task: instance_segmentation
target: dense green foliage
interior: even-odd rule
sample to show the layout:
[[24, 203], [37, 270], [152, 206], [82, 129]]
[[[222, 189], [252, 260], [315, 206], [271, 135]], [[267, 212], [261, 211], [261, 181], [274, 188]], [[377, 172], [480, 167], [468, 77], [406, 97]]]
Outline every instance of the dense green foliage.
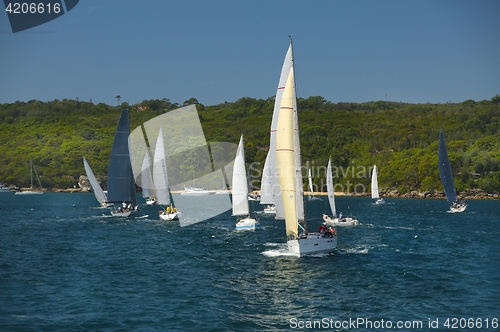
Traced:
[[[500, 193], [500, 96], [496, 95], [492, 100], [476, 102], [472, 100], [454, 104], [412, 104], [382, 101], [362, 103], [332, 103], [319, 96], [298, 99], [302, 160], [304, 168], [312, 167], [315, 185], [324, 190], [324, 170], [330, 156], [334, 167], [334, 180], [337, 184], [336, 190], [357, 191], [369, 190], [371, 168], [375, 163], [379, 168], [379, 187], [397, 189], [401, 192], [442, 190], [437, 163], [437, 144], [440, 127], [444, 130], [457, 188], [460, 192], [470, 188], [479, 188], [491, 193]], [[180, 105], [165, 99], [144, 101], [136, 106], [123, 103], [120, 107], [70, 100], [45, 102], [35, 101], [0, 104], [0, 183], [25, 187], [29, 185], [29, 158], [33, 160], [45, 188], [71, 188], [84, 173], [82, 157], [86, 157], [98, 177], [105, 178], [111, 146], [121, 109], [125, 106], [131, 110], [132, 129], [144, 122]], [[245, 134], [247, 163], [252, 163], [252, 175], [258, 179], [268, 150], [270, 125], [274, 101], [272, 97], [266, 100], [245, 97], [233, 102], [210, 106], [197, 104], [199, 116], [208, 142], [238, 142], [240, 134]], [[193, 97], [183, 104], [198, 103]]]

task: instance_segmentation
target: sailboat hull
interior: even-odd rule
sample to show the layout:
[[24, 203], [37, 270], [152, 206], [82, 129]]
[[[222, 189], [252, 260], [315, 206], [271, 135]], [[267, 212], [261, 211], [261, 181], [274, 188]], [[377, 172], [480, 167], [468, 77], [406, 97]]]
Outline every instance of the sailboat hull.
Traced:
[[111, 210], [111, 215], [114, 217], [126, 217], [130, 216], [131, 212], [132, 211], [126, 210], [121, 211], [119, 210]]
[[359, 221], [350, 217], [342, 218], [342, 220], [339, 220], [339, 218], [331, 218], [327, 215], [323, 215], [323, 219], [325, 223], [329, 226], [335, 226], [333, 227], [340, 226], [357, 226], [359, 223]]
[[299, 257], [303, 257], [318, 254], [325, 254], [333, 252], [337, 245], [337, 237], [324, 237], [318, 233], [311, 233], [302, 236], [298, 239], [288, 240], [287, 243], [289, 251]]
[[466, 209], [467, 205], [460, 205], [456, 207], [450, 207], [450, 212], [453, 213], [457, 213], [464, 212]]
[[170, 213], [164, 212], [159, 214], [160, 219], [161, 219], [165, 221], [169, 221], [178, 220], [178, 212]]
[[253, 230], [260, 229], [260, 224], [257, 220], [253, 218], [247, 217], [248, 218], [240, 219], [236, 224], [236, 229], [239, 230]]
[[39, 191], [18, 191], [20, 192], [16, 192], [15, 195], [36, 195], [43, 194], [43, 192]]

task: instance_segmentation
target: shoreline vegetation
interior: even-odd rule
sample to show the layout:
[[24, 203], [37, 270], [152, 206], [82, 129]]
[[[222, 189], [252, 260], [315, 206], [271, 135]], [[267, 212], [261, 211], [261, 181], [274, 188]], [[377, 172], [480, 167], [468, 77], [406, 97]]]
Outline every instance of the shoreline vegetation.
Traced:
[[[438, 191], [429, 192], [429, 191], [422, 192], [418, 191], [412, 191], [408, 193], [399, 193], [397, 189], [387, 190], [389, 189], [380, 189], [380, 196], [383, 198], [408, 198], [431, 199], [445, 199], [446, 197], [444, 192]], [[474, 200], [493, 200], [500, 199], [500, 194], [489, 194], [482, 190], [475, 189], [471, 189], [457, 195], [459, 199]], [[39, 191], [58, 193], [91, 193], [94, 191], [80, 188], [67, 188], [65, 189], [44, 189]], [[335, 192], [335, 196], [364, 197], [371, 197], [371, 192], [361, 193], [355, 193]], [[327, 197], [327, 192], [316, 192], [304, 191], [304, 196], [310, 196], [312, 195], [322, 197]], [[174, 194], [182, 194], [186, 190], [176, 190], [171, 192]], [[19, 191], [19, 188], [11, 187], [11, 192]], [[257, 190], [252, 193], [260, 195], [260, 191]], [[20, 188], [26, 190], [31, 188]], [[227, 190], [228, 193], [231, 193], [231, 190]]]
[[[325, 170], [329, 157], [333, 161], [335, 190], [365, 197], [370, 190], [370, 169], [376, 164], [379, 170], [379, 183], [384, 197], [444, 197], [439, 174], [437, 153], [439, 130], [444, 130], [456, 189], [461, 198], [497, 198], [500, 193], [500, 94], [490, 100], [416, 104], [388, 101], [375, 101], [360, 103], [339, 102], [334, 104], [320, 96], [298, 98], [299, 120], [301, 127], [301, 147], [302, 165], [313, 172], [313, 189], [326, 192]], [[269, 147], [269, 131], [275, 98], [259, 99], [244, 97], [232, 102], [226, 102], [216, 105], [204, 105], [193, 97], [181, 104], [172, 102], [167, 98], [143, 101], [132, 105], [125, 102], [118, 106], [68, 99], [44, 102], [37, 100], [0, 104], [0, 183], [7, 187], [30, 187], [29, 160], [31, 159], [44, 189], [51, 191], [79, 191], [79, 178], [85, 174], [82, 157], [87, 159], [101, 185], [105, 190], [108, 165], [112, 142], [121, 111], [124, 107], [130, 110], [131, 130], [156, 117], [186, 105], [195, 104], [207, 143], [224, 142], [237, 143], [242, 133], [245, 137], [245, 153], [251, 178], [256, 180], [253, 189], [258, 189], [263, 166]], [[192, 165], [186, 165], [177, 183], [186, 183], [196, 177], [211, 173], [212, 169], [197, 169]]]

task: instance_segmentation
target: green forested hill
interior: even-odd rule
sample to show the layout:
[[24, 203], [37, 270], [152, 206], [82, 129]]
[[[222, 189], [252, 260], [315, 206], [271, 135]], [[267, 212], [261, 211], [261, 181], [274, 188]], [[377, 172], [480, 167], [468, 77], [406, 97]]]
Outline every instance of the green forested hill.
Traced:
[[[363, 103], [332, 103], [319, 96], [298, 100], [302, 160], [303, 166], [312, 167], [315, 185], [324, 190], [324, 169], [330, 156], [334, 167], [334, 180], [337, 190], [361, 191], [369, 189], [371, 165], [376, 164], [379, 168], [379, 183], [381, 187], [398, 189], [400, 192], [442, 190], [437, 165], [437, 144], [440, 127], [444, 130], [457, 188], [460, 192], [470, 188], [479, 188], [491, 193], [500, 193], [500, 95], [487, 101], [440, 104], [412, 104], [382, 101]], [[36, 101], [0, 104], [0, 183], [22, 187], [29, 184], [29, 158], [33, 159], [44, 188], [69, 188], [76, 184], [79, 176], [84, 174], [82, 156], [87, 158], [97, 176], [105, 178], [114, 133], [122, 107], [131, 109], [132, 129], [156, 116], [179, 106], [164, 99], [145, 101], [137, 105], [123, 104], [119, 107], [72, 100], [44, 102]], [[247, 163], [252, 163], [253, 176], [257, 177], [264, 161], [269, 143], [269, 130], [274, 103], [273, 98], [266, 99], [242, 98], [234, 102], [210, 106], [197, 104], [198, 112], [208, 142], [231, 142], [237, 144], [241, 132], [245, 135]], [[197, 101], [193, 98], [184, 103], [192, 103]]]

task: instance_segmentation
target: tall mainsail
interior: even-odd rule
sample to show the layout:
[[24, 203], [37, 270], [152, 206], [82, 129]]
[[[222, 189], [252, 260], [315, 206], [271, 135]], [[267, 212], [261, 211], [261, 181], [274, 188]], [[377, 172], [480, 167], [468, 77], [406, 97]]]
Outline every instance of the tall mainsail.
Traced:
[[171, 204], [170, 195], [167, 172], [164, 143], [163, 138], [162, 128], [160, 128], [159, 131], [155, 149], [154, 157], [153, 172], [153, 180], [155, 188], [157, 200], [158, 204], [167, 206]]
[[379, 194], [378, 181], [377, 177], [378, 175], [377, 167], [378, 166], [374, 165], [372, 173], [371, 184], [371, 197], [377, 199], [379, 198]]
[[333, 181], [332, 172], [331, 159], [329, 159], [327, 170], [326, 178], [327, 182], [327, 188], [328, 198], [332, 213], [333, 218], [337, 217], [336, 216], [336, 209], [334, 193]]
[[276, 208], [276, 219], [283, 219], [284, 217], [283, 207], [279, 187], [279, 181], [277, 177], [276, 158], [276, 133], [281, 101], [283, 93], [290, 71], [293, 67], [293, 55], [292, 44], [290, 43], [282, 68], [275, 98], [275, 102], [271, 124], [270, 139], [270, 145], [264, 166], [261, 184], [261, 195], [260, 204], [275, 204]]
[[129, 113], [128, 109], [123, 109], [115, 135], [108, 168], [108, 202], [115, 203], [129, 202], [132, 206], [136, 206], [135, 183], [131, 165], [128, 140], [130, 132]]
[[248, 184], [245, 166], [244, 148], [243, 141], [243, 134], [241, 136], [233, 166], [232, 185], [232, 215], [249, 215], [248, 192]]
[[279, 118], [277, 123], [276, 144], [276, 159], [278, 172], [278, 176], [281, 190], [281, 195], [283, 203], [286, 226], [286, 235], [293, 238], [298, 238], [298, 230], [297, 197], [295, 154], [294, 152], [295, 144], [294, 135], [296, 131], [294, 126], [293, 89], [294, 80], [293, 75], [293, 68], [291, 68], [281, 101]]
[[443, 130], [441, 128], [440, 132], [438, 148], [438, 162], [439, 166], [440, 176], [447, 199], [448, 202], [453, 202], [457, 200], [457, 197], [454, 184], [451, 167], [447, 151], [446, 143], [445, 143]]

